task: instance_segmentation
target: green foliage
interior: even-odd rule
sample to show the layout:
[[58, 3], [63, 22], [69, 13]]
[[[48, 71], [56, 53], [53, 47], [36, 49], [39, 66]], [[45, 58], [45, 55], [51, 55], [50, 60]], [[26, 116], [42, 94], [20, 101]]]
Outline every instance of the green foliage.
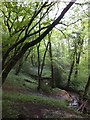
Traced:
[[58, 87], [63, 84], [63, 73], [61, 69], [56, 66], [54, 66], [54, 77], [56, 86]]
[[[74, 80], [75, 65], [71, 78], [71, 82], [70, 86], [76, 89], [80, 90], [84, 89], [87, 81], [88, 75], [88, 47], [88, 14], [89, 14], [86, 9], [86, 5], [82, 5], [82, 8], [86, 10], [85, 11], [84, 13], [81, 8], [76, 5], [72, 9], [70, 14], [63, 18], [59, 25], [54, 28], [51, 32], [52, 32], [51, 36], [52, 52], [52, 57], [54, 69], [54, 78], [57, 86], [61, 85], [65, 85], [66, 82], [67, 84], [67, 80], [69, 73], [70, 69], [70, 65], [74, 57], [74, 53], [77, 52], [77, 55], [80, 50], [82, 46], [80, 61], [78, 68], [78, 73], [77, 80]], [[47, 8], [50, 7], [47, 2], [47, 6], [43, 8], [41, 12], [37, 15], [30, 26], [28, 26], [28, 24], [32, 18], [34, 14], [35, 17], [36, 12], [41, 8], [42, 4], [41, 2], [29, 1], [25, 3], [23, 1], [22, 4], [19, 2], [3, 2], [2, 5], [2, 36], [3, 44], [2, 42], [3, 47], [2, 51], [4, 55], [10, 47], [14, 44], [19, 41], [25, 36], [25, 32], [27, 31], [28, 32], [28, 36], [32, 33], [34, 33], [39, 30], [39, 24], [40, 16], [43, 16], [43, 20], [42, 18], [40, 22], [42, 28], [48, 25], [53, 21], [54, 21], [54, 14], [53, 10], [55, 9], [55, 5], [52, 9]], [[38, 66], [37, 55], [37, 50], [36, 45], [31, 52], [28, 59], [24, 64], [22, 67], [22, 74], [21, 72], [19, 76], [14, 76], [13, 74], [6, 79], [14, 86], [14, 83], [17, 82], [17, 87], [19, 85], [18, 84], [22, 84], [22, 80], [24, 83], [24, 79], [32, 80], [29, 76], [30, 74], [37, 75], [38, 71], [37, 64]], [[21, 50], [24, 44], [34, 40], [39, 36], [38, 33], [26, 38], [25, 41], [23, 41], [22, 45], [20, 43], [17, 47], [13, 48], [8, 55], [6, 62], [9, 62], [9, 58], [10, 59]], [[51, 76], [50, 65], [50, 57], [48, 51], [47, 53], [45, 61], [46, 68], [44, 65], [44, 69], [42, 75], [44, 77], [49, 77]], [[40, 59], [42, 64], [43, 55], [45, 51], [46, 47], [47, 46], [45, 46], [48, 41], [48, 34], [41, 43], [40, 41]], [[31, 65], [31, 56], [33, 56], [34, 66]], [[43, 87], [47, 87], [43, 90], [49, 91], [49, 90], [46, 85]], [[30, 87], [29, 83], [25, 82], [26, 86]], [[47, 12], [46, 11], [48, 10], [46, 9], [51, 10], [51, 13]], [[40, 34], [45, 31], [45, 29], [41, 31], [40, 30]], [[46, 14], [49, 13], [50, 17]], [[83, 39], [83, 46], [82, 44], [81, 46], [82, 41]], [[32, 88], [34, 88], [33, 84], [32, 83]], [[45, 11], [46, 12], [46, 13], [44, 16]], [[76, 48], [75, 50], [75, 46], [76, 44]], [[57, 12], [56, 15], [57, 17]], [[11, 31], [10, 29], [11, 26]]]
[[32, 66], [31, 65], [27, 60], [26, 63], [25, 61], [22, 68], [22, 72], [28, 75], [30, 74], [37, 75], [37, 68]]
[[48, 85], [44, 85], [44, 83], [41, 87], [41, 91], [43, 91], [45, 93], [51, 93], [51, 87]]
[[[32, 66], [31, 63], [30, 63], [27, 61], [25, 61], [22, 68], [22, 72], [28, 74], [26, 75], [31, 75], [29, 74], [33, 75], [37, 75], [38, 71], [38, 70], [37, 66]], [[50, 77], [51, 72], [49, 68], [48, 67], [44, 67], [42, 74], [43, 77]]]
[[[70, 65], [75, 56], [74, 55], [75, 51], [78, 54], [81, 48], [81, 52], [80, 62], [78, 66], [78, 73], [76, 81], [74, 78], [75, 66], [71, 77], [70, 87], [79, 91], [79, 90], [83, 90], [84, 91], [86, 83], [87, 83], [88, 75], [89, 72], [88, 67], [89, 62], [88, 61], [88, 46], [89, 48], [88, 41], [88, 16], [89, 14], [85, 8], [83, 7], [87, 5], [82, 5], [82, 8], [77, 5], [71, 9], [70, 13], [65, 16], [57, 27], [52, 30], [51, 40], [52, 48], [52, 58], [54, 69], [54, 78], [57, 87], [66, 85], [68, 76], [70, 69]], [[9, 63], [9, 59], [12, 59], [14, 55], [19, 53], [19, 52], [26, 43], [29, 43], [34, 40], [39, 36], [39, 33], [35, 33], [35, 32], [39, 30], [39, 23], [41, 24], [41, 28], [51, 24], [54, 20], [55, 18], [54, 14], [53, 9], [49, 9], [50, 7], [48, 1], [47, 4], [38, 15], [34, 18], [33, 17], [37, 12], [41, 8], [42, 4], [41, 2], [36, 2], [31, 0], [25, 3], [23, 1], [22, 3], [18, 2], [3, 2], [2, 5], [2, 20], [0, 18], [0, 22], [2, 21], [2, 29], [0, 33], [2, 33], [2, 41], [3, 50], [2, 48], [3, 55], [5, 54], [12, 45], [26, 37], [23, 42], [13, 48], [8, 54], [7, 60], [5, 61]], [[10, 86], [13, 88], [22, 87], [27, 88], [31, 91], [36, 92], [38, 84], [38, 82], [31, 78], [29, 74], [37, 76], [38, 70], [37, 51], [36, 46], [35, 46], [31, 52], [28, 59], [24, 63], [22, 67], [21, 73], [17, 76], [15, 74], [15, 70], [12, 70], [7, 78], [7, 80], [5, 83], [6, 86]], [[8, 111], [5, 113], [6, 117], [10, 116], [14, 118], [18, 113], [18, 109], [17, 112], [14, 106], [16, 102], [26, 103], [31, 102], [32, 104], [36, 104], [43, 105], [43, 104], [55, 107], [66, 107], [67, 104], [66, 101], [56, 100], [52, 98], [49, 98], [45, 96], [37, 96], [28, 94], [28, 95], [23, 94], [19, 93], [15, 93], [13, 94], [11, 90], [10, 93], [6, 92], [3, 92], [3, 111]], [[44, 77], [50, 77], [51, 75], [50, 66], [51, 68], [50, 57], [48, 52], [45, 60], [45, 64], [42, 75]], [[56, 93], [61, 90], [57, 88], [53, 89], [52, 89], [47, 85], [43, 81], [42, 86], [42, 91], [46, 93], [52, 93], [56, 94]], [[42, 40], [40, 47], [40, 58], [42, 64], [43, 55], [45, 51], [46, 47], [47, 46], [45, 46], [48, 41], [48, 37], [47, 35], [44, 39], [44, 43]], [[31, 64], [31, 56], [33, 56], [34, 66], [32, 65]], [[40, 33], [41, 34], [45, 31], [45, 27]], [[89, 88], [88, 95], [90, 98], [90, 90]], [[62, 5], [61, 7], [57, 7], [59, 12], [59, 8], [62, 9]], [[33, 18], [33, 22], [29, 21]], [[83, 39], [83, 44], [82, 46], [81, 43]], [[28, 79], [28, 82], [24, 81]], [[57, 17], [57, 13], [55, 13], [56, 15]], [[51, 13], [48, 12], [51, 11]], [[35, 34], [31, 35], [33, 33]], [[81, 10], [84, 9], [83, 11]], [[42, 17], [44, 18], [39, 18]], [[1, 100], [0, 103], [1, 105]]]
[[51, 75], [51, 73], [50, 68], [46, 67], [47, 68], [44, 67], [42, 74], [43, 77], [50, 77]]
[[74, 88], [72, 89], [79, 91], [77, 90], [82, 90], [83, 89], [82, 84], [79, 80], [73, 80], [70, 85], [70, 87]]
[[[15, 69], [13, 69], [9, 74], [7, 78], [7, 82], [6, 80], [5, 85], [9, 86], [7, 85], [14, 87], [20, 87], [21, 86], [22, 87], [24, 83], [26, 86], [27, 87], [29, 87], [30, 84], [32, 86], [30, 87], [34, 89], [37, 85], [37, 81], [36, 81], [26, 74], [24, 73], [20, 73], [19, 75], [15, 75]], [[29, 82], [25, 82], [25, 80], [31, 81]]]

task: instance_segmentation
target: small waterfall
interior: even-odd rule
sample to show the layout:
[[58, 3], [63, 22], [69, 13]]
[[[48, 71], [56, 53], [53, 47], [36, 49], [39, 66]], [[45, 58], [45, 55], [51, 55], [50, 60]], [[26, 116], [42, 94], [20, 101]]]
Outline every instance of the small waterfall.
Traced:
[[78, 108], [79, 104], [78, 106], [78, 98], [77, 98], [74, 96], [72, 96], [72, 101], [70, 102], [68, 107], [73, 108]]

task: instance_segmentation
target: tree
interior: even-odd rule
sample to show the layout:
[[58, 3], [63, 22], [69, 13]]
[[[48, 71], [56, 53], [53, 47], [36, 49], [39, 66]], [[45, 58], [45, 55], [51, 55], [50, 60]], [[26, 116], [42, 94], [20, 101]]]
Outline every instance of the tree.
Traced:
[[[89, 74], [88, 79], [86, 86], [85, 85], [84, 95], [82, 96], [87, 96], [88, 91], [90, 87], [90, 46], [89, 48], [90, 44], [90, 39], [88, 39], [88, 76]], [[89, 23], [89, 28], [90, 26], [90, 21]], [[88, 30], [89, 30], [89, 29], [88, 28]], [[90, 38], [90, 35], [89, 36]]]
[[[31, 35], [30, 33], [32, 28], [30, 29], [29, 29], [31, 24], [32, 24], [33, 21], [41, 11], [42, 9], [43, 8], [47, 6], [51, 7], [50, 6], [54, 3], [47, 5], [47, 2], [45, 2], [37, 12], [35, 10], [34, 14], [28, 23], [28, 25], [23, 27], [21, 30], [19, 28], [19, 32], [20, 31], [23, 32], [24, 30], [25, 34], [24, 37], [19, 40], [19, 41], [12, 45], [10, 47], [5, 54], [3, 60], [3, 67], [2, 76], [3, 80], [2, 78], [2, 83], [4, 83], [6, 78], [8, 74], [15, 65], [19, 59], [23, 56], [28, 49], [29, 48], [35, 45], [41, 41], [52, 29], [56, 26], [63, 17], [65, 14], [75, 2], [77, 0], [71, 0], [71, 2], [69, 2], [69, 3], [63, 10], [59, 16], [53, 23], [49, 25], [45, 31], [38, 37], [34, 40], [29, 42], [27, 42], [21, 46], [18, 52], [13, 56], [12, 56], [10, 60], [5, 64], [6, 59], [10, 51], [15, 48], [19, 45], [21, 45], [21, 43], [23, 43], [27, 38], [31, 36]], [[7, 26], [11, 37], [11, 28], [13, 27], [8, 26], [8, 21], [7, 23]], [[18, 31], [17, 29], [15, 33], [18, 32]], [[9, 16], [10, 18], [10, 12], [9, 14], [8, 18]], [[35, 32], [33, 33], [31, 34], [35, 34]], [[8, 19], [7, 17], [7, 21], [9, 20]], [[46, 27], [42, 28], [43, 29]], [[37, 32], [39, 31], [35, 31]]]
[[[39, 50], [40, 46], [40, 43], [38, 43], [37, 48], [38, 60], [38, 85], [37, 89], [40, 90], [41, 86], [41, 80], [40, 67], [40, 62], [41, 64], [40, 59], [40, 48]], [[39, 30], [41, 27], [41, 25], [39, 21]], [[40, 20], [41, 18], [41, 13], [40, 15]], [[39, 38], [40, 36], [40, 31], [39, 33]]]
[[50, 33], [49, 35], [48, 33], [49, 45], [49, 52], [50, 58], [51, 70], [51, 87], [54, 88], [55, 86], [54, 74], [53, 63], [52, 48], [51, 39], [51, 35], [53, 33]]
[[[74, 69], [74, 80], [77, 80], [78, 72], [79, 70], [80, 57], [81, 57], [81, 54], [83, 51], [82, 49], [83, 49], [83, 43], [84, 43], [84, 35], [82, 35], [82, 32], [84, 28], [83, 27], [81, 31], [72, 33], [72, 36], [74, 34], [76, 37], [73, 37], [72, 39], [75, 39], [73, 40], [74, 42], [72, 45], [75, 48], [72, 50], [72, 53], [73, 55], [72, 56], [74, 57], [72, 58], [72, 63], [71, 63], [70, 72], [69, 71], [68, 82], [67, 82], [67, 86], [69, 86], [70, 83], [70, 80], [71, 80], [71, 75], [72, 75]], [[69, 49], [70, 49], [70, 48]], [[70, 50], [69, 51], [70, 51]]]
[[15, 72], [15, 75], [18, 75], [22, 67], [23, 63], [23, 56], [18, 62], [18, 64], [16, 65], [18, 65]]
[[90, 87], [90, 75], [89, 75], [87, 83], [85, 87], [84, 96], [83, 94], [84, 97], [87, 96], [88, 91]]
[[72, 54], [72, 63], [71, 64], [69, 73], [67, 83], [67, 87], [69, 87], [71, 79], [71, 76], [73, 72], [75, 61], [75, 57], [77, 49], [77, 45], [75, 44], [77, 44], [74, 40], [74, 45], [73, 46], [74, 48]]
[[[84, 37], [83, 39], [84, 35], [82, 38], [82, 33], [80, 32], [81, 33], [76, 33], [77, 36], [77, 40], [76, 47], [77, 45], [76, 50], [75, 60], [76, 64], [75, 62], [76, 66], [74, 76], [75, 81], [77, 78], [78, 73], [78, 69], [80, 61], [81, 53], [83, 52], [82, 49], [83, 49]], [[84, 28], [83, 27], [83, 29], [84, 29]], [[83, 31], [83, 30], [82, 29], [82, 31]]]

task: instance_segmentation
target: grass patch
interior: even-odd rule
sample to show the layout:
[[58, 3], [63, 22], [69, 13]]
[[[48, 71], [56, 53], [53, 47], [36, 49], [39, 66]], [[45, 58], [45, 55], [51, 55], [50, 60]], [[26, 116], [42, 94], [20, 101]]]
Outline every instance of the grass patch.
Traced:
[[[67, 107], [66, 108], [67, 104], [66, 101], [56, 100], [52, 98], [45, 97], [32, 95], [27, 95], [19, 93], [13, 93], [3, 92], [3, 99], [2, 103], [3, 111], [3, 118], [9, 118], [7, 117], [12, 118], [16, 118], [19, 116], [17, 115], [23, 112], [22, 105], [23, 103], [23, 105], [27, 103], [29, 106], [29, 102], [30, 104], [39, 105], [41, 106], [42, 105], [47, 105], [49, 107], [61, 108], [59, 109], [64, 108], [66, 109]], [[17, 106], [18, 104], [19, 102], [19, 106]]]
[[33, 92], [37, 91], [37, 87], [38, 85], [34, 83], [31, 83], [25, 82], [25, 86], [32, 90]]
[[[36, 81], [29, 76], [25, 75], [27, 74], [20, 73], [19, 75], [15, 75], [15, 70], [12, 70], [9, 74], [6, 81], [5, 82], [5, 86], [19, 87], [23, 87], [23, 84], [27, 84], [25, 85], [28, 86], [28, 88], [31, 83], [35, 83], [36, 86], [37, 82], [38, 81]], [[30, 82], [29, 84], [29, 82], [25, 82], [25, 80], [31, 81]], [[31, 86], [32, 88], [32, 85]]]
[[23, 75], [19, 76], [14, 74], [14, 70], [12, 70], [9, 74], [6, 81], [5, 81], [4, 85], [8, 86], [7, 85], [14, 87], [22, 86], [22, 84], [24, 81], [24, 76]]
[[9, 93], [9, 94], [5, 92], [3, 94], [3, 99], [7, 99], [10, 100], [14, 102], [18, 101], [25, 102], [31, 102], [31, 103], [43, 105], [43, 104], [46, 105], [52, 106], [55, 107], [66, 107], [67, 106], [67, 102], [64, 100], [59, 100], [52, 98], [44, 97], [40, 96], [28, 95], [28, 96], [23, 94], [17, 93], [13, 94], [15, 93]]
[[68, 107], [67, 109], [67, 102], [64, 100], [59, 100], [52, 98], [39, 96], [31, 95], [26, 95], [18, 93], [12, 93], [4, 92], [3, 95], [3, 112], [4, 110], [3, 114], [5, 118], [9, 118], [7, 117], [13, 118], [17, 118], [17, 116], [21, 111], [22, 113], [22, 109], [18, 107], [17, 108], [17, 104], [18, 102], [20, 106], [21, 103], [21, 105], [23, 104], [24, 106], [24, 102], [26, 105], [26, 102], [29, 106], [29, 102], [31, 104], [37, 105], [41, 105], [39, 106], [44, 105], [45, 105], [49, 107], [52, 107], [57, 108], [61, 110], [68, 111], [66, 112], [74, 113], [78, 115], [78, 113], [76, 111], [72, 110], [71, 111]]
[[5, 99], [4, 101], [3, 99], [2, 106], [3, 106], [2, 109], [2, 116], [5, 118], [10, 118], [8, 117], [12, 118], [16, 118], [19, 112], [16, 108], [15, 110], [15, 105], [14, 101], [9, 100]]

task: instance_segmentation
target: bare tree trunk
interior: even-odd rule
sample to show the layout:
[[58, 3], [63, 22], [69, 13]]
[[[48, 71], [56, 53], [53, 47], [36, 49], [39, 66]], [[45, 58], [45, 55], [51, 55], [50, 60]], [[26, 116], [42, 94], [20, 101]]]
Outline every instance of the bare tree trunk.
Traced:
[[[78, 68], [80, 61], [81, 54], [83, 46], [83, 39], [80, 43], [80, 47], [79, 51], [76, 55], [76, 68], [74, 76], [74, 79], [76, 79], [78, 74]], [[80, 38], [80, 40], [81, 40], [81, 39]]]
[[39, 45], [37, 47], [38, 59], [38, 91], [41, 87], [41, 83], [40, 72], [40, 56], [39, 52], [40, 42]]
[[42, 64], [41, 66], [41, 70], [39, 76], [39, 80], [37, 89], [40, 90], [41, 88], [41, 78], [43, 70], [43, 68], [45, 63], [45, 59], [48, 48], [49, 44], [49, 43], [48, 41], [45, 52], [44, 53]]
[[54, 88], [55, 87], [54, 74], [53, 66], [52, 53], [52, 48], [50, 39], [51, 35], [52, 34], [48, 34], [49, 44], [49, 52], [51, 65], [51, 87]]
[[77, 56], [77, 44], [75, 42], [74, 47], [73, 60], [71, 64], [70, 70], [67, 83], [67, 87], [69, 87], [71, 79], [71, 76], [73, 72], [75, 61], [75, 56]]
[[81, 52], [79, 52], [77, 56], [76, 63], [76, 68], [74, 76], [74, 79], [76, 79], [78, 74], [78, 67], [79, 65]]
[[68, 78], [67, 87], [69, 87], [71, 79], [71, 76], [73, 71], [75, 60], [73, 60], [71, 65], [69, 74]]

